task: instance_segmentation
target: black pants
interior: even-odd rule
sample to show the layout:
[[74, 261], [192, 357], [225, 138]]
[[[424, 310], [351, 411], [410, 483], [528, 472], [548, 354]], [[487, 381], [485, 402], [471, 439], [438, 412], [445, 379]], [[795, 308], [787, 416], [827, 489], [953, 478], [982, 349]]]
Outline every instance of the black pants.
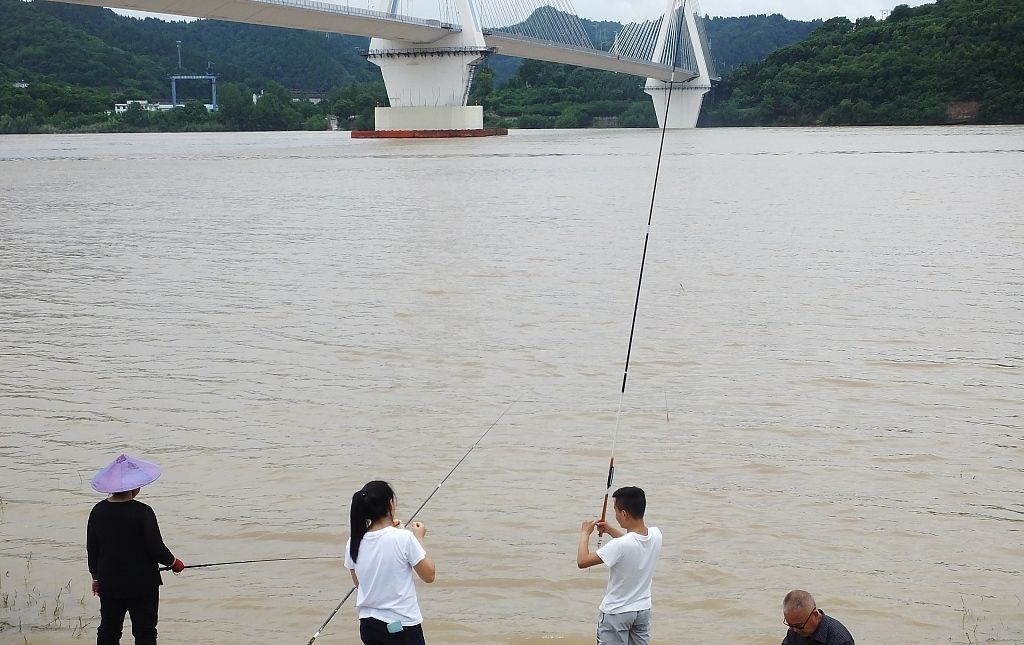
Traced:
[[425, 642], [421, 625], [405, 627], [401, 632], [391, 633], [387, 631], [387, 623], [374, 618], [361, 618], [360, 623], [360, 636], [364, 645], [425, 645]]
[[112, 597], [100, 594], [100, 624], [97, 631], [97, 645], [119, 645], [126, 612], [130, 615], [135, 645], [157, 645], [157, 630], [159, 595], [158, 589], [154, 589], [151, 594], [129, 597]]

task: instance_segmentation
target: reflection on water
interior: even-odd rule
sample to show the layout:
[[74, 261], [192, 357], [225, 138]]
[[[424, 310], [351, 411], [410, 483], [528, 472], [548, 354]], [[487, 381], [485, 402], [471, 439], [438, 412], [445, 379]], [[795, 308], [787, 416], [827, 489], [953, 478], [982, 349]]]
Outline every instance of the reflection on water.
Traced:
[[[99, 606], [88, 594], [83, 527], [95, 499], [87, 478], [122, 449], [159, 462], [166, 474], [141, 497], [156, 508], [168, 544], [187, 563], [338, 555], [345, 540], [349, 494], [371, 477], [395, 483], [401, 513], [413, 511], [511, 400], [515, 405], [422, 512], [439, 581], [419, 592], [433, 643], [590, 643], [605, 573], [576, 571], [573, 558], [579, 519], [599, 512], [657, 149], [656, 131], [525, 132], [483, 141], [352, 141], [336, 133], [5, 137], [0, 143], [0, 617], [0, 642], [65, 643], [93, 637]], [[1024, 128], [870, 129], [708, 130], [670, 133], [652, 229], [617, 456], [617, 484], [647, 488], [650, 523], [663, 528], [666, 544], [655, 585], [656, 643], [778, 643], [782, 636], [779, 603], [790, 587], [807, 588], [864, 643], [1024, 643], [1021, 542], [1024, 528], [1024, 320], [1021, 269]], [[164, 578], [161, 643], [305, 641], [350, 587], [339, 558], [200, 569]], [[346, 606], [318, 642], [354, 642], [354, 610]]]

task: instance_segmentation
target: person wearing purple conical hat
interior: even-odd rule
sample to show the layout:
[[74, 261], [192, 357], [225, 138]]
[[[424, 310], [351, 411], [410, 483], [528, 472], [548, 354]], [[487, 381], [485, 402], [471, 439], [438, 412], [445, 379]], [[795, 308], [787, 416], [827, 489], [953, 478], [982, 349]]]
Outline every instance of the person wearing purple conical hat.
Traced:
[[100, 598], [100, 624], [97, 631], [97, 645], [119, 645], [126, 613], [130, 615], [135, 645], [156, 645], [160, 578], [159, 564], [168, 566], [177, 574], [186, 567], [164, 544], [155, 513], [151, 507], [135, 499], [142, 487], [156, 481], [162, 470], [155, 464], [123, 454], [91, 478], [92, 488], [110, 496], [94, 506], [88, 520], [87, 535], [88, 567], [93, 579], [92, 592]]

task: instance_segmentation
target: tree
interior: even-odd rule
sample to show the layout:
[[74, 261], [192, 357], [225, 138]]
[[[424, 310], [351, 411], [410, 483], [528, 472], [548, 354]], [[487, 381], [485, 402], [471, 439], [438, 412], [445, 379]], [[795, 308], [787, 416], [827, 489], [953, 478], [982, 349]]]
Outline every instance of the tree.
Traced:
[[328, 123], [327, 118], [322, 115], [310, 115], [305, 121], [303, 125], [303, 129], [309, 131], [320, 131], [328, 129]]
[[895, 6], [889, 15], [886, 20], [893, 23], [902, 21], [907, 19], [913, 17], [914, 13], [913, 9], [908, 4], [901, 4], [896, 6]]
[[590, 125], [592, 118], [581, 106], [572, 105], [565, 109], [555, 122], [555, 128], [567, 129], [584, 128]]
[[206, 105], [197, 101], [190, 101], [180, 108], [182, 112], [183, 119], [188, 122], [207, 121], [209, 118], [209, 113], [206, 107]]
[[251, 128], [253, 107], [251, 94], [247, 89], [244, 93], [239, 85], [231, 83], [222, 86], [219, 96], [219, 107], [217, 115], [218, 120], [229, 130], [247, 130]]
[[518, 119], [517, 127], [524, 129], [538, 129], [549, 128], [553, 126], [554, 120], [553, 118], [534, 114], [525, 114]]
[[122, 121], [129, 126], [135, 128], [143, 128], [149, 123], [149, 115], [140, 103], [131, 103], [121, 117]]
[[476, 68], [474, 76], [472, 88], [470, 94], [470, 103], [480, 103], [482, 99], [492, 93], [494, 89], [494, 71], [487, 67], [480, 66]]
[[290, 100], [286, 101], [282, 100], [279, 92], [271, 91], [260, 96], [255, 105], [252, 112], [252, 125], [254, 129], [268, 131], [298, 129], [300, 122], [300, 116], [290, 105]]
[[657, 127], [657, 117], [653, 106], [650, 101], [632, 102], [619, 118], [619, 126], [629, 128], [642, 128]]
[[47, 106], [44, 101], [35, 99], [22, 89], [13, 88], [9, 85], [1, 85], [0, 90], [0, 115], [16, 117], [28, 116], [43, 117], [47, 112]]

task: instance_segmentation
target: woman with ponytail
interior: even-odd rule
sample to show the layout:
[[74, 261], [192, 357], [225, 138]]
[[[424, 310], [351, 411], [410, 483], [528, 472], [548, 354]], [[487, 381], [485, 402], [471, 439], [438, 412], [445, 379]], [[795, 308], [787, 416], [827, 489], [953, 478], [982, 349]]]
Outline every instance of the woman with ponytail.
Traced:
[[358, 590], [356, 603], [360, 620], [360, 638], [365, 645], [425, 645], [421, 624], [422, 619], [412, 575], [413, 570], [425, 583], [433, 583], [435, 576], [435, 564], [424, 548], [426, 528], [421, 522], [413, 522], [406, 531], [395, 518], [396, 505], [394, 493], [390, 485], [382, 481], [371, 481], [353, 495], [351, 510], [351, 536], [346, 546], [345, 563]]

